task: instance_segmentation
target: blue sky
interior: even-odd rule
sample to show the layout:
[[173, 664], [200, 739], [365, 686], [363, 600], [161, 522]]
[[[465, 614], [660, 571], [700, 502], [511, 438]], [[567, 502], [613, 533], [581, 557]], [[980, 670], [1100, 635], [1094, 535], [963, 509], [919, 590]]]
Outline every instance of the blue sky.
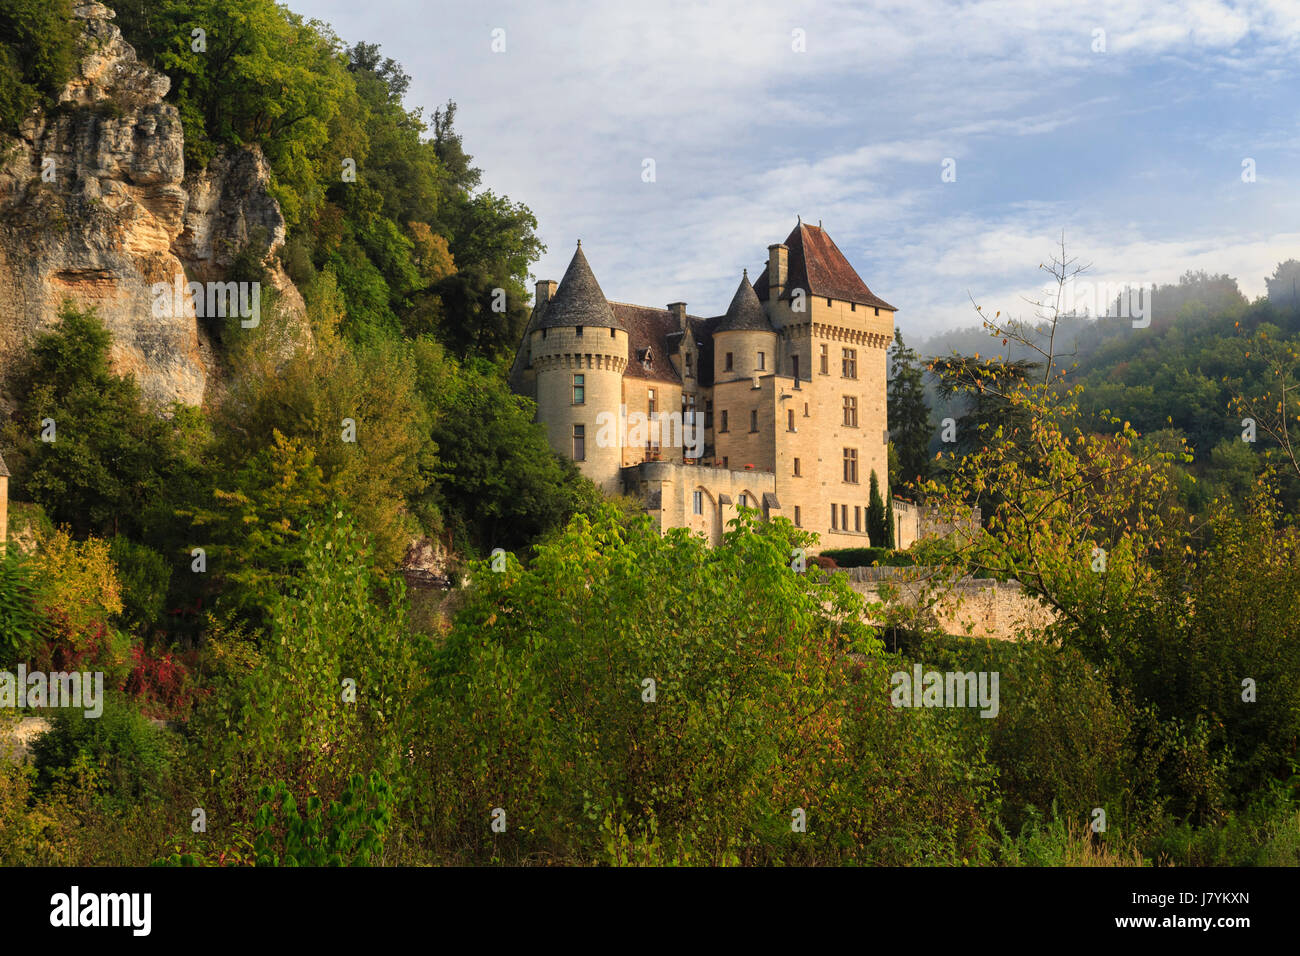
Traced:
[[[412, 0], [288, 0], [293, 11], [328, 22], [344, 40], [376, 42], [413, 77], [407, 105], [432, 108], [454, 98], [460, 130], [487, 186], [531, 207], [548, 250], [536, 266], [536, 277], [560, 279], [578, 237], [608, 298], [658, 306], [683, 299], [695, 315], [723, 312], [743, 266], [754, 271], [801, 216], [824, 226], [875, 293], [898, 307], [897, 323], [912, 342], [945, 328], [978, 324], [969, 295], [988, 309], [1030, 317], [1024, 298], [1044, 288], [1038, 267], [1065, 230], [1069, 252], [1092, 264], [1091, 280], [1117, 284], [1174, 281], [1189, 268], [1229, 273], [1252, 298], [1279, 262], [1300, 253], [1300, 0], [1147, 2], [1040, 0], [873, 3], [851, 2], [638, 3], [620, 2], [429, 3]], [[947, 158], [956, 160], [954, 182], [940, 180]], [[505, 52], [491, 51], [495, 29], [504, 30]], [[655, 182], [642, 182], [646, 158], [655, 162]], [[1246, 159], [1254, 160], [1255, 181], [1242, 182]]]

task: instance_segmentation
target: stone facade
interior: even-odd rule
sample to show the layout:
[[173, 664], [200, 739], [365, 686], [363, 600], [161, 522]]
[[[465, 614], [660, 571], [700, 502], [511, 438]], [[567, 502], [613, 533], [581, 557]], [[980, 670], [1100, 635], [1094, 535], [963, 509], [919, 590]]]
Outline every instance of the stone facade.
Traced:
[[[1001, 640], [1016, 640], [1030, 632], [1040, 632], [1058, 619], [1053, 610], [1036, 597], [1028, 593], [1018, 581], [966, 578], [945, 585], [924, 580], [922, 568], [855, 568], [844, 571], [850, 578], [850, 586], [870, 602], [883, 600], [882, 591], [888, 588], [895, 603], [924, 614], [929, 625], [946, 634]], [[932, 607], [928, 602], [937, 597]]]
[[[818, 535], [820, 548], [865, 546], [869, 482], [873, 471], [887, 496], [887, 351], [893, 340], [895, 308], [872, 293], [823, 229], [800, 222], [783, 243], [770, 245], [768, 260], [752, 285], [746, 271], [724, 315], [695, 317], [679, 301], [660, 309], [606, 300], [579, 244], [563, 280], [538, 282], [536, 303], [510, 377], [515, 390], [534, 398], [551, 444], [608, 493], [640, 493], [663, 527], [691, 527], [717, 541], [742, 496], [766, 515], [778, 513]], [[906, 548], [921, 532], [922, 522], [908, 519], [905, 502], [896, 545]]]

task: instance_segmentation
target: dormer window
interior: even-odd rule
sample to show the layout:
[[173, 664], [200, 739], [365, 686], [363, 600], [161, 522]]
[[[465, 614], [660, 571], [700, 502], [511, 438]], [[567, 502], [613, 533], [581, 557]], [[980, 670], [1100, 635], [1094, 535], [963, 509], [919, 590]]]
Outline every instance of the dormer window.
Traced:
[[648, 370], [653, 368], [653, 354], [651, 348], [645, 348], [642, 360], [643, 367]]

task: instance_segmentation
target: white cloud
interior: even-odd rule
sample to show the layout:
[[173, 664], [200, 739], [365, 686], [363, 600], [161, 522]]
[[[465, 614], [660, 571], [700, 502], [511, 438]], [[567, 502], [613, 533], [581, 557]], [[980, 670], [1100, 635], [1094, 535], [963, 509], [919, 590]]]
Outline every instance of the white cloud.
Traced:
[[[783, 240], [798, 213], [824, 224], [875, 292], [901, 307], [900, 323], [971, 324], [967, 288], [1012, 300], [1035, 289], [1034, 268], [1064, 224], [1085, 256], [1122, 271], [1139, 266], [1166, 282], [1190, 268], [1238, 272], [1244, 289], [1255, 295], [1276, 261], [1294, 253], [1295, 184], [1284, 171], [1299, 149], [1289, 97], [1300, 39], [1300, 5], [1291, 0], [1107, 0], [1082, 6], [1070, 0], [735, 2], [594, 2], [451, 4], [433, 11], [415, 0], [357, 5], [350, 0], [289, 0], [292, 9], [331, 22], [344, 38], [380, 43], [413, 77], [410, 100], [430, 108], [453, 97], [459, 104], [458, 124], [487, 184], [532, 207], [549, 248], [536, 274], [559, 279], [579, 237], [608, 296], [655, 305], [685, 298], [694, 313], [722, 311], [742, 267], [761, 267], [768, 243]], [[1252, 197], [1231, 191], [1242, 155], [1258, 155], [1262, 174]], [[1232, 108], [1198, 114], [1206, 89], [1231, 89]], [[939, 183], [939, 162], [948, 155], [958, 159], [958, 184]], [[506, 28], [508, 53], [489, 52], [490, 30]], [[641, 182], [641, 160], [655, 158], [658, 182]], [[1107, 53], [1091, 52], [1093, 29], [1107, 31]], [[807, 53], [790, 49], [794, 28], [806, 30]]]

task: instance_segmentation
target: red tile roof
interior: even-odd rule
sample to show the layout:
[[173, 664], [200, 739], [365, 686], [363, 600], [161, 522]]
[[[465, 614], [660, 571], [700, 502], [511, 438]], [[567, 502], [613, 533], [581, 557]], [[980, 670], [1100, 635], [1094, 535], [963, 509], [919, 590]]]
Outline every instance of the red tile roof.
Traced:
[[[784, 242], [789, 247], [787, 281], [782, 298], [789, 298], [792, 288], [804, 288], [809, 295], [835, 299], [896, 311], [894, 307], [872, 293], [829, 236], [822, 228], [799, 223]], [[758, 298], [764, 302], [768, 299], [767, 271], [764, 267], [754, 286]]]

